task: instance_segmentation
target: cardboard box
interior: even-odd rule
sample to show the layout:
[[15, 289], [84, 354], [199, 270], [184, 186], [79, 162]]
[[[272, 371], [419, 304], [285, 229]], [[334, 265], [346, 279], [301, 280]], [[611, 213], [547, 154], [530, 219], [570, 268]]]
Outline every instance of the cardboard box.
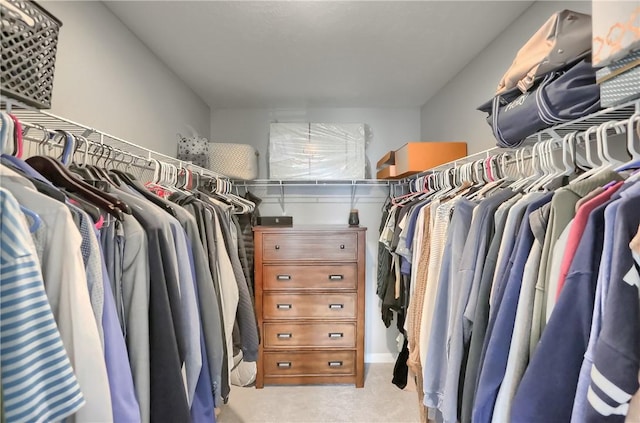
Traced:
[[409, 176], [466, 156], [467, 154], [467, 146], [466, 142], [409, 142], [399, 149], [395, 151], [395, 157], [396, 177], [401, 178]]
[[377, 162], [376, 167], [377, 171], [376, 176], [377, 179], [394, 179], [396, 175], [395, 158], [395, 151], [389, 151]]
[[395, 165], [390, 165], [386, 167], [385, 167], [380, 170], [377, 171], [376, 176], [377, 179], [395, 179], [397, 170]]
[[387, 166], [396, 164], [395, 163], [395, 151], [389, 151], [377, 162], [376, 169], [380, 170], [386, 167]]

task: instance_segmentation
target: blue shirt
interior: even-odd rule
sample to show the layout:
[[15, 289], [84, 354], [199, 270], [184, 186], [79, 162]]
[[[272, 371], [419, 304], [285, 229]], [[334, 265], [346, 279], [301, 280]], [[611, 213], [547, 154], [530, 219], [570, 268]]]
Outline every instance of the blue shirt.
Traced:
[[117, 313], [116, 306], [107, 270], [102, 259], [102, 271], [104, 283], [104, 307], [102, 317], [102, 325], [104, 334], [105, 346], [104, 353], [111, 396], [113, 417], [115, 422], [133, 423], [141, 421], [139, 405], [136, 398], [132, 375], [126, 346]]
[[596, 285], [604, 239], [604, 212], [606, 205], [602, 205], [593, 210], [589, 217], [575, 255], [580, 260], [573, 260], [557, 303], [517, 391], [513, 401], [511, 422], [543, 421], [548, 422], [566, 422], [570, 421], [579, 373], [588, 342], [591, 324]]
[[552, 200], [553, 193], [549, 193], [528, 205], [522, 218], [516, 247], [513, 251], [510, 260], [512, 264], [500, 306], [496, 316], [493, 331], [489, 339], [484, 362], [480, 371], [472, 418], [472, 422], [490, 422], [499, 389], [505, 374], [517, 308], [521, 285], [524, 273], [524, 268], [533, 244], [534, 238], [530, 224], [529, 215]]
[[[212, 390], [212, 384], [209, 365], [205, 343], [203, 328], [200, 325], [200, 347], [202, 358], [202, 368], [200, 373], [190, 411], [192, 423], [216, 423], [215, 412], [214, 396]], [[193, 256], [192, 244], [191, 240], [187, 237], [189, 262], [192, 274], [196, 275], [195, 262]], [[197, 285], [194, 279], [194, 290], [198, 298], [199, 298]]]
[[413, 249], [413, 241], [415, 234], [415, 226], [417, 222], [418, 216], [421, 209], [430, 203], [430, 200], [426, 200], [414, 206], [410, 212], [409, 216], [407, 219], [407, 235], [405, 240], [406, 246], [405, 244], [406, 250], [409, 254], [406, 258], [402, 253], [401, 256], [401, 274], [411, 275], [412, 264], [410, 260]]
[[450, 324], [449, 304], [454, 302], [454, 287], [458, 282], [457, 275], [462, 252], [471, 224], [474, 206], [472, 202], [464, 200], [456, 202], [451, 222], [447, 230], [446, 239], [438, 282], [438, 287], [426, 363], [423, 363], [423, 375], [424, 405], [434, 408], [438, 408], [443, 400], [443, 394], [445, 385], [448, 354], [447, 342], [448, 328]]
[[483, 201], [478, 205], [462, 255], [459, 271], [460, 285], [457, 304], [455, 304], [455, 313], [452, 317], [453, 321], [452, 332], [450, 339], [450, 357], [447, 367], [447, 372], [442, 409], [443, 418], [446, 423], [457, 421], [458, 400], [460, 377], [463, 366], [463, 358], [468, 347], [471, 335], [471, 322], [467, 321], [463, 315], [473, 286], [479, 282], [490, 239], [490, 233], [493, 229], [493, 215], [500, 204], [516, 194], [510, 190], [503, 190], [497, 192]]

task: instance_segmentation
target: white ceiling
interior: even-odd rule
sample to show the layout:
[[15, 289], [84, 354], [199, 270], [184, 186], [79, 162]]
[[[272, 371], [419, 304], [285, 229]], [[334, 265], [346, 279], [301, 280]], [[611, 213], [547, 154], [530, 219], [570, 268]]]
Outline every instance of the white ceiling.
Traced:
[[274, 107], [406, 107], [421, 106], [527, 8], [533, 1], [264, 1], [117, 1], [105, 3], [157, 56], [213, 108]]

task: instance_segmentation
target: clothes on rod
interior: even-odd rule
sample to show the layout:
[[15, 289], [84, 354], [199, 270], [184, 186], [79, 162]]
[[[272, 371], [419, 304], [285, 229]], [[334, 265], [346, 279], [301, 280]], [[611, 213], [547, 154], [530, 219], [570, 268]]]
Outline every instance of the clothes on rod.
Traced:
[[464, 184], [414, 192], [386, 201], [380, 228], [378, 294], [382, 301], [382, 319], [388, 327], [393, 314], [397, 315], [408, 351], [401, 352], [394, 370], [394, 380], [406, 380], [407, 374], [416, 380], [422, 421], [463, 422], [564, 422], [603, 421], [622, 422], [640, 415], [629, 415], [629, 403], [639, 387], [640, 355], [640, 256], [635, 250], [640, 243], [640, 184], [627, 172], [616, 172], [604, 166], [585, 177], [574, 175], [556, 176], [554, 184], [541, 184], [534, 177], [526, 184], [499, 176], [496, 181], [486, 170], [481, 177], [468, 178]]
[[[83, 422], [215, 421], [214, 410], [228, 400], [234, 363], [234, 342], [242, 352], [243, 363], [255, 369], [259, 339], [250, 288], [240, 261], [242, 233], [233, 213], [248, 206], [246, 202], [236, 204], [230, 196], [208, 192], [200, 186], [185, 192], [166, 180], [155, 180], [146, 186], [126, 172], [72, 164], [73, 148], [64, 143], [62, 162], [33, 156], [25, 161], [16, 157], [18, 140], [6, 114], [1, 112], [0, 143], [3, 147], [0, 165], [2, 212], [2, 279], [0, 325], [0, 384], [3, 398], [2, 413], [7, 422], [64, 420]], [[171, 194], [167, 200], [149, 190], [158, 185]], [[99, 185], [107, 193], [97, 194], [87, 184]], [[76, 142], [75, 136], [65, 134], [65, 141]], [[97, 209], [97, 217], [84, 211]]]

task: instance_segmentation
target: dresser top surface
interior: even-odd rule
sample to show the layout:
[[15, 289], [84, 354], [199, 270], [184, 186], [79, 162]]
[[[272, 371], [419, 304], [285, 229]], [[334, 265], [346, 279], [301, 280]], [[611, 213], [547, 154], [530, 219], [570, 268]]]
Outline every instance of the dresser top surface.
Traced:
[[367, 230], [367, 228], [359, 226], [357, 227], [352, 227], [344, 225], [295, 225], [290, 227], [282, 226], [256, 226], [252, 228], [256, 232], [327, 232], [335, 232], [354, 231], [358, 232]]

